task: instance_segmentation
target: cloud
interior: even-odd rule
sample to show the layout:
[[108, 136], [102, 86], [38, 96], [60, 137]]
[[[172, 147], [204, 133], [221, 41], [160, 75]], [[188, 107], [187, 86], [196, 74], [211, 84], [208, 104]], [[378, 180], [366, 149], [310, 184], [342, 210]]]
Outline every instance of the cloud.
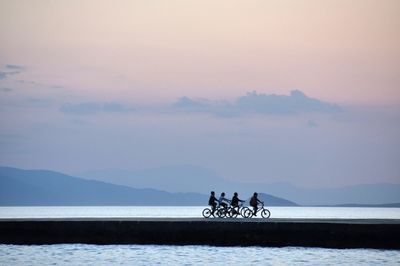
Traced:
[[131, 112], [135, 111], [135, 109], [126, 107], [118, 103], [112, 102], [101, 103], [99, 102], [84, 102], [86, 103], [72, 104], [65, 104], [58, 109], [65, 114], [80, 115], [91, 115], [99, 113], [120, 113]]
[[206, 101], [199, 99], [201, 100], [194, 100], [185, 96], [180, 98], [173, 104], [173, 106], [178, 108], [197, 109], [201, 109], [208, 108], [209, 106], [209, 105]]
[[0, 80], [5, 79], [9, 76], [21, 73], [24, 69], [24, 67], [18, 65], [9, 64], [5, 65], [5, 67], [6, 68], [1, 71], [0, 72]]
[[310, 112], [321, 112], [328, 113], [340, 111], [340, 107], [336, 105], [318, 100], [318, 99], [308, 97], [302, 92], [298, 90], [292, 90], [289, 96], [285, 95], [279, 95], [271, 94], [273, 95], [259, 94], [255, 91], [246, 94], [246, 95], [238, 98], [235, 104], [242, 112], [277, 114], [288, 114]]
[[211, 113], [217, 116], [224, 117], [230, 117], [239, 116], [238, 111], [236, 107], [231, 103], [227, 101], [215, 101], [199, 98], [195, 99], [191, 99], [185, 96], [178, 99], [172, 106], [174, 108], [179, 111], [197, 113]]
[[42, 85], [34, 81], [28, 80], [21, 80], [23, 79], [16, 81], [21, 84], [27, 84], [38, 85]]
[[6, 67], [6, 69], [16, 70], [20, 70], [20, 71], [24, 70], [24, 67], [19, 65], [8, 64], [4, 67]]
[[181, 97], [178, 101], [173, 104], [173, 107], [182, 111], [203, 112], [212, 113], [219, 116], [236, 116], [246, 114], [286, 114], [309, 113], [334, 113], [339, 112], [342, 110], [338, 105], [326, 102], [313, 98], [307, 96], [302, 92], [298, 90], [292, 90], [290, 95], [260, 94], [255, 91], [247, 93], [246, 95], [239, 97], [232, 103], [225, 101], [213, 101], [201, 99], [191, 99], [187, 97]]
[[0, 91], [5, 92], [10, 92], [14, 89], [8, 88], [0, 88]]
[[10, 75], [12, 75], [20, 73], [19, 71], [8, 72], [0, 71], [0, 80], [5, 79]]

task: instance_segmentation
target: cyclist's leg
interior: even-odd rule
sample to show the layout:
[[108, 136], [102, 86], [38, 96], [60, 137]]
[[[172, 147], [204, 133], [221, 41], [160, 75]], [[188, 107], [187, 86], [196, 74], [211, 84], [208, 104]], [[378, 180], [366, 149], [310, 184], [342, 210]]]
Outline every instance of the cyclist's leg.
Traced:
[[240, 214], [240, 206], [238, 206], [240, 205], [236, 206], [235, 210], [237, 214]]
[[213, 215], [213, 217], [217, 206], [215, 202], [213, 205], [212, 203], [211, 210], [211, 215]]

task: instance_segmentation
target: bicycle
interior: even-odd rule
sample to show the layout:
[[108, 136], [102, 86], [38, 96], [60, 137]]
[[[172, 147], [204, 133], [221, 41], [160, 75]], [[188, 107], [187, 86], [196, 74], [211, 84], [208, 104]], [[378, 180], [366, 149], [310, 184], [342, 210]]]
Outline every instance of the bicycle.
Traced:
[[[269, 218], [271, 214], [269, 210], [264, 207], [264, 202], [262, 202], [261, 205], [261, 207], [257, 209], [256, 214], [261, 212], [261, 216], [264, 218]], [[245, 218], [252, 218], [254, 215], [254, 211], [249, 208], [248, 207], [244, 214]]]
[[235, 207], [231, 206], [230, 213], [229, 212], [230, 216], [230, 217], [235, 218], [240, 214], [244, 219], [245, 217], [245, 213], [247, 209], [249, 209], [248, 207], [244, 206], [243, 207], [243, 202], [241, 202], [240, 201], [239, 206]]
[[214, 215], [212, 212], [212, 209], [211, 208], [207, 208], [203, 209], [202, 214], [204, 218], [210, 218], [211, 216], [215, 217], [215, 213], [217, 212], [218, 207], [216, 207], [214, 211]]
[[203, 209], [202, 214], [204, 218], [210, 218], [211, 216], [215, 217], [224, 218], [229, 215], [230, 207], [225, 208], [222, 206], [217, 206], [214, 211], [214, 213], [212, 213], [212, 209], [211, 208], [207, 208]]
[[221, 218], [231, 217], [230, 215], [232, 208], [233, 207], [229, 206], [225, 207], [221, 205], [219, 206], [218, 207], [216, 211], [216, 215]]

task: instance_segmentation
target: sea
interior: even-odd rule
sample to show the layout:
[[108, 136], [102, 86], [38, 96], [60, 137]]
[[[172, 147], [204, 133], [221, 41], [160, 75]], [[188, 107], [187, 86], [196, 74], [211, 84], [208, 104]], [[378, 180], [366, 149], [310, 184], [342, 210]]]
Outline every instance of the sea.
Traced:
[[[200, 245], [175, 246], [171, 245], [97, 245], [75, 244], [37, 245], [8, 245], [0, 244], [0, 266], [7, 265], [340, 265], [400, 265], [400, 250], [370, 249], [340, 249], [289, 247], [274, 248], [270, 247], [220, 247]], [[204, 207], [198, 206], [189, 207], [177, 206], [131, 206], [100, 206], [92, 207], [52, 206], [50, 207], [0, 207], [0, 219], [15, 218], [135, 218], [139, 217], [170, 218], [200, 218]], [[271, 218], [283, 218], [326, 219], [400, 219], [400, 208], [307, 207], [270, 207]]]

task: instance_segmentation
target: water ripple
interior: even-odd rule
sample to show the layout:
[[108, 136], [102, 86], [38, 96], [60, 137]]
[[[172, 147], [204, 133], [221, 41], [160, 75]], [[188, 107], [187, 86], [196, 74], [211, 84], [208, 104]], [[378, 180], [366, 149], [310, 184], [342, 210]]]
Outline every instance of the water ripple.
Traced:
[[392, 250], [357, 249], [334, 249], [291, 247], [278, 248], [256, 247], [223, 247], [201, 246], [178, 246], [156, 245], [99, 245], [66, 244], [62, 245], [0, 245], [0, 265], [211, 265], [239, 265], [336, 265], [340, 264], [349, 265], [398, 265], [400, 261], [400, 251]]

